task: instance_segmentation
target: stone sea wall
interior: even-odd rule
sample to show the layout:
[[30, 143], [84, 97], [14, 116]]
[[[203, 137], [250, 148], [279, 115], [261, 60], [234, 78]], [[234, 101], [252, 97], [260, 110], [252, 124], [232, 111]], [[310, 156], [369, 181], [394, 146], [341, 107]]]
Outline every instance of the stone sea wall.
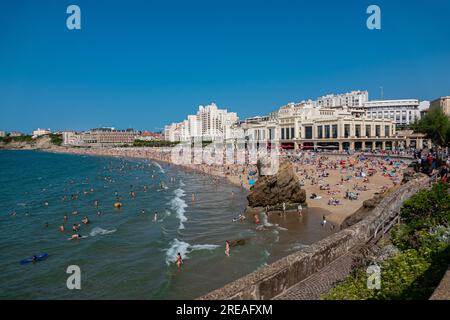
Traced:
[[368, 217], [354, 225], [330, 236], [306, 248], [259, 269], [208, 294], [199, 298], [203, 300], [226, 300], [231, 299], [260, 300], [267, 300], [281, 294], [294, 285], [320, 270], [336, 259], [345, 254], [351, 249], [368, 241], [374, 236], [375, 231], [383, 221], [394, 213], [399, 211], [404, 201], [408, 199], [413, 195], [430, 184], [430, 178], [423, 176], [404, 185], [389, 193], [383, 200], [372, 212]]

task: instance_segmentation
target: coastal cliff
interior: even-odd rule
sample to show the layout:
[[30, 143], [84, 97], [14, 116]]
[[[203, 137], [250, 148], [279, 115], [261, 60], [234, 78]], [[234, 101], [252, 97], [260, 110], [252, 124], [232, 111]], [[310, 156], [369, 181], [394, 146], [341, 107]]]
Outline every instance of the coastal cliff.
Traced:
[[58, 140], [58, 135], [44, 135], [34, 139], [29, 136], [12, 137], [4, 138], [0, 140], [0, 149], [21, 150], [34, 150], [51, 149], [58, 148], [60, 143], [59, 138]]

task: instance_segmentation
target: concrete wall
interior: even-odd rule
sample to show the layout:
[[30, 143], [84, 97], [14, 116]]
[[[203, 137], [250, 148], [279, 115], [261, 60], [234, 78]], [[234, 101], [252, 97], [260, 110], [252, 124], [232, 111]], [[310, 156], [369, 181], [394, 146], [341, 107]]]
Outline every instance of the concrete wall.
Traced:
[[350, 227], [332, 235], [304, 249], [279, 260], [268, 266], [263, 267], [198, 299], [213, 300], [243, 299], [247, 300], [270, 299], [284, 292], [292, 286], [320, 270], [336, 259], [343, 255], [356, 246], [363, 244], [370, 239], [381, 222], [393, 213], [399, 211], [404, 201], [408, 199], [418, 191], [429, 185], [430, 180], [427, 176], [411, 181], [390, 193], [373, 211], [371, 215], [358, 223]]

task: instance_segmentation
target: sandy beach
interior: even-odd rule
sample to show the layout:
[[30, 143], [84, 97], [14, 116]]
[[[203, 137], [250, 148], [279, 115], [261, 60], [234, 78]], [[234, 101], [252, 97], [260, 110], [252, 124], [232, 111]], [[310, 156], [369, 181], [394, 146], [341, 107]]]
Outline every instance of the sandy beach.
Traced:
[[[294, 168], [307, 194], [308, 207], [325, 209], [327, 213], [327, 220], [338, 226], [348, 217], [360, 208], [365, 200], [371, 199], [374, 195], [385, 193], [399, 185], [402, 179], [402, 171], [411, 161], [407, 159], [396, 160], [357, 154], [351, 155], [323, 155], [312, 152], [290, 153], [282, 152], [280, 161], [289, 161], [294, 164]], [[166, 148], [61, 148], [49, 150], [52, 152], [102, 156], [141, 158], [164, 162], [172, 165], [170, 149]], [[182, 167], [187, 170], [191, 170], [214, 177], [225, 177], [232, 183], [249, 191], [251, 179], [256, 180], [256, 176], [249, 176], [250, 171], [256, 171], [256, 165], [218, 165], [196, 164], [183, 164]]]

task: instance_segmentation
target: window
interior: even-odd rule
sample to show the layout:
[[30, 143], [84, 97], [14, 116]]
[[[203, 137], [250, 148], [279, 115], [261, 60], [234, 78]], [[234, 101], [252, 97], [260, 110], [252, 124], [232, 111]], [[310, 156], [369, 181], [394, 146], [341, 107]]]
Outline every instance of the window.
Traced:
[[360, 137], [361, 135], [361, 125], [357, 124], [355, 126], [355, 135], [356, 137]]
[[344, 138], [348, 138], [350, 135], [350, 126], [349, 124], [345, 124], [344, 127]]
[[323, 128], [322, 126], [318, 126], [317, 128], [318, 132], [317, 130], [318, 139], [322, 139], [323, 137]]
[[370, 137], [371, 135], [371, 127], [370, 125], [366, 125], [366, 135], [365, 133], [366, 137]]
[[385, 126], [385, 136], [388, 137], [390, 136], [390, 126], [386, 125], [388, 126]]
[[295, 137], [295, 128], [291, 128], [291, 139], [294, 139]]
[[281, 128], [281, 139], [284, 140], [285, 138], [285, 132], [284, 128]]
[[338, 138], [338, 126], [336, 125], [332, 125], [332, 138]]
[[331, 126], [327, 125], [325, 127], [325, 138], [329, 139], [330, 137], [330, 127]]
[[305, 139], [312, 139], [312, 126], [306, 126], [305, 129]]
[[376, 125], [375, 131], [376, 131], [375, 135], [378, 137], [380, 137], [380, 132], [381, 130], [380, 125]]

